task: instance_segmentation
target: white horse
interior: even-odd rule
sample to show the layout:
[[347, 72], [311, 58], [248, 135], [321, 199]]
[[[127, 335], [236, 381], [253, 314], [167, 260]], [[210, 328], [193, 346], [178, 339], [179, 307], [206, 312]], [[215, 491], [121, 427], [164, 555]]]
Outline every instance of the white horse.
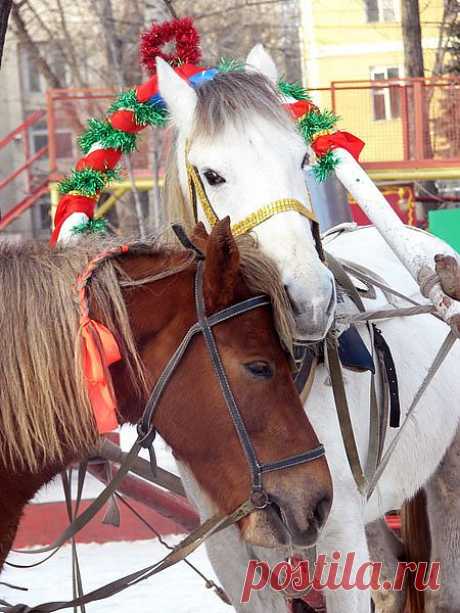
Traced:
[[[302, 167], [308, 157], [307, 147], [279, 103], [275, 93], [277, 73], [273, 62], [259, 45], [247, 57], [247, 72], [221, 74], [195, 91], [166, 64], [158, 60], [159, 89], [169, 108], [177, 133], [174, 167], [167, 178], [168, 185], [189, 209], [186, 160], [197, 169], [210, 202], [218, 217], [229, 215], [234, 223], [268, 203], [283, 198], [293, 198], [307, 204]], [[345, 453], [326, 365], [319, 366], [305, 408], [320, 440], [324, 443], [333, 479], [334, 499], [329, 518], [317, 541], [318, 553], [341, 552], [343, 561], [347, 552], [355, 552], [355, 568], [369, 560], [365, 526], [411, 498], [435, 472], [456, 434], [460, 415], [460, 379], [457, 374], [460, 357], [460, 343], [456, 343], [431, 385], [422, 398], [369, 502], [365, 501], [357, 489]], [[316, 253], [309, 220], [293, 211], [272, 217], [254, 229], [259, 245], [279, 266], [295, 312], [298, 337], [310, 339], [322, 338], [331, 323], [335, 307], [335, 296], [330, 275]], [[378, 323], [392, 350], [400, 380], [402, 419], [447, 332], [446, 325], [427, 314], [411, 318], [396, 318]], [[248, 605], [240, 605], [240, 597], [248, 560], [257, 557], [274, 562], [285, 558], [289, 551], [252, 548], [242, 541], [237, 530], [232, 528], [210, 540], [207, 547], [212, 564], [237, 610], [258, 613], [287, 611], [284, 596], [266, 589], [253, 594]], [[369, 267], [395, 289], [416, 299], [421, 299], [418, 287], [374, 228], [332, 235], [324, 244], [332, 255]], [[366, 462], [369, 427], [369, 374], [346, 371], [346, 386], [354, 429], [362, 465]], [[368, 613], [370, 609], [370, 591], [340, 590], [325, 592], [328, 613]], [[198, 488], [186, 466], [181, 466], [181, 471], [188, 494], [197, 505], [203, 519], [214, 512], [207, 498]], [[365, 302], [367, 308], [388, 307], [387, 299], [379, 292], [376, 300]], [[445, 244], [426, 234], [424, 239], [441, 252], [449, 251]], [[437, 611], [459, 611], [460, 599], [450, 608], [433, 608]], [[198, 218], [207, 225], [206, 217], [198, 205]], [[386, 444], [390, 443], [396, 431], [388, 430]], [[369, 345], [366, 329], [361, 327], [363, 339]]]

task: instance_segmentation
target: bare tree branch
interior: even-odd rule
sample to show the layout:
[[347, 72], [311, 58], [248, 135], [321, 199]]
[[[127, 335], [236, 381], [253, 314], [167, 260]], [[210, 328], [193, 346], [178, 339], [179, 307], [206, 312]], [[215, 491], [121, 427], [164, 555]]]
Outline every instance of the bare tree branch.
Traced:
[[3, 1], [0, 7], [0, 67], [3, 53], [4, 42], [6, 34], [7, 26], [12, 4], [12, 0], [3, 0]]
[[48, 84], [52, 88], [63, 88], [64, 84], [59, 79], [54, 72], [51, 67], [42, 54], [38, 43], [32, 38], [20, 13], [18, 5], [14, 3], [12, 5], [11, 14], [19, 42], [26, 48], [33, 59], [38, 70], [42, 73]]

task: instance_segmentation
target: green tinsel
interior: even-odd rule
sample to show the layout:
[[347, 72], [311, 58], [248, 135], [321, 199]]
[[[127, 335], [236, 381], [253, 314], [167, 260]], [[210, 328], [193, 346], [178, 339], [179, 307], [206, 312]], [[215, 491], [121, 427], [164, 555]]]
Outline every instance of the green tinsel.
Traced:
[[80, 171], [72, 170], [71, 176], [62, 180], [59, 185], [59, 191], [62, 193], [68, 193], [72, 191], [77, 191], [81, 194], [88, 197], [93, 197], [106, 186], [106, 184], [115, 179], [119, 179], [119, 173], [115, 170], [108, 170], [103, 173], [91, 168], [86, 168]]
[[219, 72], [239, 72], [243, 71], [245, 67], [245, 63], [240, 60], [222, 57], [218, 63], [217, 68]]
[[72, 228], [72, 234], [103, 234], [107, 232], [108, 223], [103, 217], [98, 219], [90, 219], [86, 222], [77, 225]]
[[298, 122], [298, 127], [302, 135], [307, 142], [307, 143], [311, 143], [316, 133], [326, 130], [330, 130], [334, 129], [338, 118], [334, 112], [327, 110], [322, 112], [313, 110]]
[[332, 149], [325, 154], [317, 159], [317, 162], [313, 165], [312, 170], [315, 178], [317, 182], [324, 182], [328, 178], [330, 174], [335, 168], [339, 162], [339, 160]]
[[137, 100], [135, 89], [131, 89], [120, 94], [110, 107], [108, 111], [109, 114], [121, 109], [128, 109], [134, 112], [136, 123], [139, 125], [150, 125], [162, 127], [166, 124], [168, 117], [168, 113], [166, 108], [158, 104], [142, 103]]
[[126, 154], [132, 153], [136, 147], [136, 134], [127, 133], [119, 130], [115, 130], [108, 122], [95, 119], [89, 119], [87, 129], [78, 139], [79, 146], [85, 155], [89, 152], [92, 146], [97, 143], [101, 144], [103, 148], [112, 148], [117, 149]]
[[308, 91], [304, 88], [300, 82], [290, 83], [279, 79], [278, 84], [278, 88], [280, 92], [286, 96], [292, 97], [297, 100], [306, 100], [310, 101], [311, 99]]

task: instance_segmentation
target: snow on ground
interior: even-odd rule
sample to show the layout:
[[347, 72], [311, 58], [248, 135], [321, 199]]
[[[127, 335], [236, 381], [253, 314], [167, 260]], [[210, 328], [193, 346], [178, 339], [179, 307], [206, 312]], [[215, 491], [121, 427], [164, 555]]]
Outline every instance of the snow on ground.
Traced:
[[[116, 612], [131, 613], [230, 613], [235, 610], [222, 602], [212, 591], [205, 588], [203, 581], [185, 563], [181, 562], [176, 565], [144, 581], [109, 599], [91, 604], [87, 606], [88, 613], [112, 613]], [[122, 576], [147, 566], [164, 557], [166, 551], [156, 539], [149, 541], [125, 542], [98, 544], [80, 544], [78, 549], [85, 593]], [[6, 566], [0, 580], [12, 584], [29, 588], [28, 592], [19, 591], [0, 585], [0, 598], [14, 604], [19, 602], [30, 605], [48, 601], [70, 599], [72, 594], [70, 546], [66, 546], [52, 558], [40, 567], [29, 569], [18, 569]], [[188, 558], [211, 579], [215, 579], [204, 548], [202, 547]], [[35, 556], [27, 556], [11, 553], [8, 561], [26, 564], [35, 561]], [[170, 544], [176, 544], [182, 537], [171, 537], [167, 539]]]
[[[130, 612], [143, 613], [229, 613], [234, 609], [223, 603], [185, 563], [180, 563], [146, 580], [109, 599], [87, 605], [87, 613]], [[87, 592], [129, 573], [150, 565], [164, 557], [168, 553], [156, 539], [148, 541], [79, 544], [78, 549], [84, 589]], [[18, 569], [6, 566], [3, 571], [0, 580], [15, 585], [29, 588], [28, 592], [17, 591], [0, 584], [0, 598], [12, 604], [21, 603], [31, 605], [53, 600], [69, 600], [72, 596], [71, 546], [65, 546], [55, 556], [39, 567], [30, 569]], [[39, 491], [33, 502], [49, 502], [63, 500], [62, 485], [59, 477]], [[158, 465], [177, 474], [177, 469], [171, 452], [164, 441], [157, 437], [155, 443]], [[203, 546], [188, 558], [209, 578], [217, 582]], [[94, 498], [103, 488], [91, 475], [87, 475], [83, 498]], [[123, 427], [120, 433], [121, 446], [125, 451], [130, 448], [136, 437], [135, 428]], [[38, 561], [35, 557], [11, 553], [8, 559], [12, 563], [27, 564]], [[166, 537], [167, 542], [173, 545], [182, 539], [178, 536]], [[76, 482], [72, 490], [76, 492]]]

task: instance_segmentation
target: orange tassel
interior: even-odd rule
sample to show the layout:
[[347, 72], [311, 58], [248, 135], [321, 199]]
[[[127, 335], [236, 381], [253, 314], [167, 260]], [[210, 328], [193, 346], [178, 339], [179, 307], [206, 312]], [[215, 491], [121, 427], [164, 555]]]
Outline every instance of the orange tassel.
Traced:
[[98, 430], [101, 434], [115, 429], [118, 425], [117, 412], [116, 414], [117, 405], [112, 386], [108, 378], [108, 367], [121, 359], [119, 347], [111, 331], [104, 325], [87, 317], [83, 317], [81, 321], [82, 363], [89, 397], [93, 410]]

